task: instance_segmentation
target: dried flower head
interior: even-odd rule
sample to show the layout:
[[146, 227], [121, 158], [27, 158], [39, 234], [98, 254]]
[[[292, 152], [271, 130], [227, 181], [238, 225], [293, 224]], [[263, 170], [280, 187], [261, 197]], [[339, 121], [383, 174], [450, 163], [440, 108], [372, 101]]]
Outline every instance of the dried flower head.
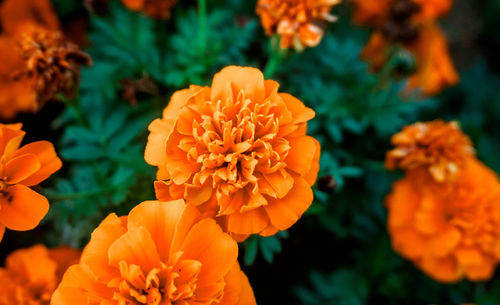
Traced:
[[405, 177], [394, 184], [392, 192], [385, 201], [389, 212], [388, 229], [391, 236], [393, 249], [413, 262], [432, 278], [442, 282], [456, 282], [463, 278], [475, 281], [483, 281], [491, 278], [496, 265], [500, 260], [500, 183], [496, 174], [473, 157], [467, 159], [453, 183], [438, 183], [430, 176], [428, 171], [422, 168], [409, 171]]
[[144, 157], [148, 163], [158, 167], [157, 181], [155, 187], [157, 196], [161, 201], [184, 198], [187, 204], [195, 206], [209, 217], [215, 217], [227, 232], [245, 235], [256, 233], [263, 235], [275, 234], [279, 230], [285, 230], [295, 223], [311, 204], [313, 197], [311, 187], [315, 182], [319, 168], [320, 145], [315, 139], [306, 135], [307, 121], [313, 118], [315, 113], [296, 98], [286, 93], [278, 93], [279, 84], [271, 80], [264, 80], [263, 74], [255, 68], [230, 66], [216, 74], [211, 87], [192, 86], [188, 89], [176, 92], [163, 113], [163, 118], [154, 121], [149, 125], [150, 134]]
[[245, 275], [241, 270], [237, 260], [238, 247], [235, 241], [219, 227], [213, 219], [203, 219], [200, 213], [194, 207], [188, 206], [181, 200], [169, 202], [143, 202], [130, 211], [129, 216], [119, 217], [112, 213], [94, 230], [90, 241], [84, 250], [79, 264], [71, 266], [67, 271], [52, 298], [51, 305], [96, 304], [121, 305], [149, 305], [168, 304], [191, 305], [214, 305], [218, 304], [233, 305], [256, 305], [252, 289]]
[[25, 134], [21, 129], [21, 124], [9, 125], [0, 124], [0, 242], [6, 228], [19, 231], [23, 231], [30, 230], [37, 226], [49, 209], [49, 204], [46, 198], [32, 190], [30, 187], [39, 184], [55, 172], [62, 166], [62, 162], [57, 156], [53, 146], [50, 142], [44, 141], [33, 142], [20, 147], [21, 142]]
[[146, 14], [154, 18], [161, 19], [168, 19], [171, 14], [171, 10], [178, 0], [122, 0], [123, 4], [128, 8], [134, 11], [141, 11]]
[[285, 49], [292, 47], [297, 49], [301, 49], [305, 46], [310, 47], [316, 46], [320, 42], [323, 35], [325, 22], [333, 22], [337, 18], [330, 14], [332, 7], [340, 3], [340, 0], [259, 0], [256, 9], [267, 35], [277, 34], [281, 36], [281, 48]]
[[392, 170], [398, 167], [406, 171], [421, 168], [427, 169], [434, 179], [439, 182], [448, 181], [453, 180], [457, 173], [465, 164], [467, 159], [474, 155], [474, 151], [470, 140], [460, 129], [456, 122], [447, 123], [441, 120], [437, 120], [429, 122], [422, 122], [404, 127], [402, 131], [394, 135], [391, 140], [392, 144], [396, 147], [388, 152], [386, 158], [386, 167]]
[[30, 81], [37, 95], [37, 100], [39, 104], [43, 104], [48, 101], [57, 97], [57, 93], [62, 93], [68, 97], [72, 96], [80, 78], [79, 69], [80, 65], [90, 65], [92, 61], [88, 55], [80, 50], [77, 45], [65, 39], [61, 32], [46, 29], [31, 23], [27, 23], [22, 26], [20, 26], [16, 34], [18, 49], [25, 62], [24, 69], [17, 74], [14, 78], [21, 79], [25, 78]]
[[0, 304], [5, 305], [49, 305], [52, 294], [62, 278], [63, 274], [70, 265], [77, 263], [80, 257], [81, 252], [67, 247], [63, 247], [52, 249], [48, 249], [43, 245], [36, 245], [29, 248], [17, 250], [7, 256], [5, 268], [0, 268]]

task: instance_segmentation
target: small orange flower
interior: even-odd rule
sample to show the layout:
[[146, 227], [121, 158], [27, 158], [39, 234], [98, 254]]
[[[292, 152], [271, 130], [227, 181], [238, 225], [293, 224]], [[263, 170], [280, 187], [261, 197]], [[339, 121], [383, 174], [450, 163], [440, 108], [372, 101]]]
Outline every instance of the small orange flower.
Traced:
[[21, 231], [30, 230], [37, 226], [48, 210], [49, 204], [46, 198], [28, 187], [37, 185], [55, 172], [62, 166], [62, 162], [57, 156], [53, 146], [50, 142], [44, 141], [33, 142], [22, 147], [19, 147], [22, 140], [25, 134], [21, 129], [21, 124], [9, 125], [0, 124], [0, 242], [3, 236], [5, 228]]
[[402, 255], [413, 262], [432, 278], [442, 282], [455, 282], [465, 277], [472, 281], [484, 281], [491, 277], [496, 265], [500, 260], [500, 182], [496, 174], [473, 157], [469, 157], [453, 183], [438, 183], [429, 174], [427, 170], [421, 168], [408, 171], [406, 177], [394, 183], [392, 192], [385, 201], [389, 212], [388, 229], [391, 236], [393, 248]]
[[177, 3], [177, 0], [122, 0], [123, 4], [129, 9], [135, 11], [141, 11], [146, 14], [154, 18], [161, 19], [166, 19], [170, 18], [171, 12], [172, 7]]
[[313, 47], [319, 44], [323, 35], [324, 22], [332, 22], [337, 19], [330, 14], [332, 7], [340, 3], [340, 0], [258, 0], [256, 11], [259, 16], [260, 14], [261, 22], [267, 35], [277, 34], [281, 36], [281, 48], [286, 49], [292, 47], [302, 50], [303, 46]]
[[90, 241], [84, 250], [79, 264], [71, 266], [67, 271], [52, 298], [51, 305], [82, 304], [107, 304], [111, 305], [128, 304], [171, 304], [198, 305], [202, 304], [249, 305], [256, 304], [252, 289], [245, 275], [241, 270], [237, 261], [238, 247], [235, 241], [219, 227], [213, 219], [202, 219], [201, 215], [194, 207], [188, 206], [181, 200], [169, 202], [150, 201], [139, 204], [126, 216], [120, 218], [111, 213], [94, 231]]
[[397, 147], [387, 153], [386, 162], [386, 167], [391, 170], [398, 167], [407, 171], [418, 168], [424, 168], [428, 170], [434, 180], [440, 182], [453, 180], [458, 172], [466, 163], [466, 159], [474, 155], [474, 151], [470, 140], [460, 129], [456, 122], [445, 123], [442, 119], [424, 123], [418, 123], [405, 127], [401, 132], [394, 135], [391, 140], [392, 144]]
[[12, 253], [7, 257], [5, 268], [0, 268], [0, 304], [5, 305], [49, 305], [52, 294], [62, 278], [63, 274], [69, 266], [78, 262], [81, 252], [67, 247], [63, 247], [52, 249], [48, 249], [43, 245], [37, 245], [29, 248], [18, 250]]
[[415, 55], [417, 63], [416, 72], [408, 79], [408, 89], [421, 88], [424, 94], [430, 96], [438, 93], [446, 87], [456, 85], [460, 79], [454, 66], [448, 50], [446, 38], [437, 25], [427, 24], [420, 30], [419, 37], [416, 41], [408, 45], [408, 49]]
[[215, 75], [211, 88], [194, 86], [175, 93], [163, 113], [163, 118], [153, 121], [149, 127], [150, 133], [144, 157], [148, 163], [158, 167], [157, 181], [155, 185], [157, 197], [162, 201], [184, 198], [187, 204], [195, 206], [208, 217], [215, 217], [226, 232], [245, 235], [257, 233], [266, 236], [288, 228], [296, 222], [311, 204], [313, 197], [311, 187], [315, 182], [319, 168], [320, 145], [315, 139], [306, 135], [307, 121], [313, 118], [315, 113], [296, 98], [286, 93], [278, 93], [279, 84], [271, 80], [265, 80], [261, 72], [254, 68], [230, 66]]
[[15, 33], [19, 26], [27, 22], [34, 23], [49, 30], [60, 30], [60, 24], [50, 0], [4, 0], [0, 5], [0, 20], [2, 27], [3, 33], [10, 35]]

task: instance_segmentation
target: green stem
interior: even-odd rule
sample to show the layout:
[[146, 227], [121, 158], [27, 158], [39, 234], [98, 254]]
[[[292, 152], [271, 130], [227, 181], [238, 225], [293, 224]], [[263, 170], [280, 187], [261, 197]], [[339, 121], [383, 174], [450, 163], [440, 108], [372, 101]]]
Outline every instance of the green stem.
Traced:
[[207, 44], [207, 0], [198, 0], [199, 12], [199, 16], [198, 23], [199, 21], [198, 39], [198, 43], [200, 55], [200, 57], [203, 61], [205, 57], [206, 50]]
[[60, 99], [73, 114], [81, 125], [86, 126], [88, 126], [88, 122], [85, 118], [85, 116], [79, 107], [77, 103], [79, 94], [77, 93], [76, 93], [74, 98], [70, 100], [69, 100], [65, 97], [62, 95], [60, 95]]
[[264, 70], [264, 75], [266, 79], [268, 79], [272, 78], [274, 74], [275, 74], [279, 67], [279, 66], [283, 60], [286, 53], [280, 47], [279, 41], [279, 37], [277, 36], [273, 36], [270, 41], [269, 54], [269, 59]]

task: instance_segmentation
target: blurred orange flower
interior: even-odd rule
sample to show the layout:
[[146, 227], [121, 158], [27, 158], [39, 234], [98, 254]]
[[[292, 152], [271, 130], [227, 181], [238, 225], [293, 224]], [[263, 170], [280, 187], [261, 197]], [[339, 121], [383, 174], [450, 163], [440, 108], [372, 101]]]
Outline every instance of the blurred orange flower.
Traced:
[[430, 24], [426, 24], [420, 31], [418, 39], [414, 42], [408, 45], [408, 49], [415, 55], [417, 64], [416, 70], [408, 81], [408, 89], [412, 89], [421, 88], [424, 94], [429, 96], [437, 94], [445, 88], [457, 84], [459, 80], [459, 76], [454, 66], [448, 50], [446, 38], [438, 26]]
[[474, 150], [471, 142], [467, 136], [462, 132], [456, 122], [447, 123], [441, 120], [437, 120], [429, 122], [421, 122], [411, 125], [405, 127], [401, 132], [394, 135], [391, 140], [392, 144], [397, 147], [388, 152], [386, 158], [386, 167], [392, 171], [397, 167], [407, 171], [418, 168], [423, 168], [428, 170], [434, 180], [440, 182], [453, 180], [460, 168], [464, 166], [468, 157], [474, 156]]
[[128, 304], [174, 304], [195, 305], [202, 304], [249, 305], [256, 304], [252, 289], [245, 275], [241, 270], [237, 261], [238, 247], [235, 241], [219, 227], [213, 219], [202, 219], [200, 214], [194, 207], [186, 205], [182, 200], [168, 202], [144, 202], [135, 207], [127, 216], [120, 218], [111, 213], [94, 231], [90, 241], [84, 250], [79, 264], [71, 266], [67, 271], [52, 298], [51, 305], [80, 304], [107, 304], [111, 305]]
[[468, 157], [462, 169], [458, 173], [455, 181], [451, 183], [438, 183], [429, 174], [427, 170], [420, 168], [409, 171], [405, 177], [394, 184], [392, 192], [385, 201], [389, 212], [388, 229], [391, 236], [393, 248], [402, 255], [413, 262], [432, 278], [442, 282], [455, 282], [465, 277], [473, 281], [483, 281], [490, 278], [500, 257], [500, 183], [496, 174], [473, 157]]
[[9, 125], [0, 124], [0, 242], [6, 228], [13, 230], [23, 231], [30, 230], [37, 226], [49, 209], [49, 204], [46, 198], [28, 187], [37, 185], [55, 172], [62, 166], [62, 162], [57, 156], [53, 146], [50, 142], [44, 141], [35, 142], [19, 147], [24, 136], [25, 132], [21, 130], [21, 124]]
[[340, 3], [340, 0], [258, 0], [256, 11], [260, 18], [267, 35], [277, 34], [281, 36], [281, 48], [285, 49], [292, 47], [301, 50], [304, 46], [311, 47], [318, 45], [323, 35], [325, 22], [332, 22], [337, 19], [330, 14], [332, 7]]
[[371, 26], [382, 26], [393, 17], [408, 18], [417, 23], [423, 22], [432, 21], [443, 16], [449, 12], [453, 4], [454, 0], [380, 0], [376, 1], [370, 0], [351, 0], [353, 7], [353, 20], [355, 24]]
[[195, 206], [208, 217], [215, 217], [226, 232], [245, 235], [257, 233], [266, 236], [288, 228], [296, 222], [311, 204], [313, 197], [311, 187], [315, 182], [319, 168], [320, 145], [315, 139], [306, 135], [307, 121], [313, 118], [315, 113], [296, 98], [286, 93], [278, 93], [279, 84], [271, 80], [264, 80], [263, 74], [256, 68], [230, 66], [215, 75], [211, 88], [194, 86], [175, 93], [163, 113], [163, 118], [154, 121], [149, 125], [150, 134], [144, 157], [148, 163], [158, 167], [157, 180], [155, 186], [157, 197], [162, 201], [183, 198], [187, 204]]
[[129, 9], [135, 11], [141, 11], [146, 14], [154, 18], [161, 19], [167, 19], [170, 17], [172, 8], [177, 2], [177, 0], [122, 0], [123, 4]]
[[0, 19], [5, 30], [0, 36], [0, 54], [4, 60], [0, 65], [0, 118], [10, 120], [19, 112], [36, 112], [49, 100], [56, 99], [58, 93], [63, 92], [68, 98], [72, 95], [79, 80], [79, 66], [91, 64], [90, 56], [80, 51], [79, 47], [65, 39], [59, 29], [59, 23], [51, 5], [49, 1], [21, 0], [6, 0], [0, 6]]
[[78, 262], [81, 252], [67, 247], [63, 247], [52, 249], [48, 249], [43, 245], [37, 245], [29, 248], [18, 250], [13, 252], [7, 257], [5, 268], [0, 268], [0, 304], [5, 305], [48, 305], [53, 292], [59, 283], [65, 270], [71, 265]]

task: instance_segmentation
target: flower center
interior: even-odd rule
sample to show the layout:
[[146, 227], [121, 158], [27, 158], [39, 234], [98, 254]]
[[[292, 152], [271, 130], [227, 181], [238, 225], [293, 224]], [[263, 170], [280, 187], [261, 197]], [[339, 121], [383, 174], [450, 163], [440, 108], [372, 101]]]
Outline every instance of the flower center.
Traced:
[[177, 261], [173, 265], [161, 263], [160, 267], [152, 269], [146, 272], [138, 266], [133, 264], [128, 264], [124, 261], [119, 262], [120, 277], [113, 280], [108, 285], [117, 289], [117, 293], [114, 294], [113, 299], [124, 305], [152, 305], [167, 304], [171, 305], [180, 304], [186, 304], [186, 300], [193, 298], [197, 285], [197, 281], [198, 275], [201, 269], [201, 262], [194, 260], [180, 260], [180, 254], [175, 255]]

